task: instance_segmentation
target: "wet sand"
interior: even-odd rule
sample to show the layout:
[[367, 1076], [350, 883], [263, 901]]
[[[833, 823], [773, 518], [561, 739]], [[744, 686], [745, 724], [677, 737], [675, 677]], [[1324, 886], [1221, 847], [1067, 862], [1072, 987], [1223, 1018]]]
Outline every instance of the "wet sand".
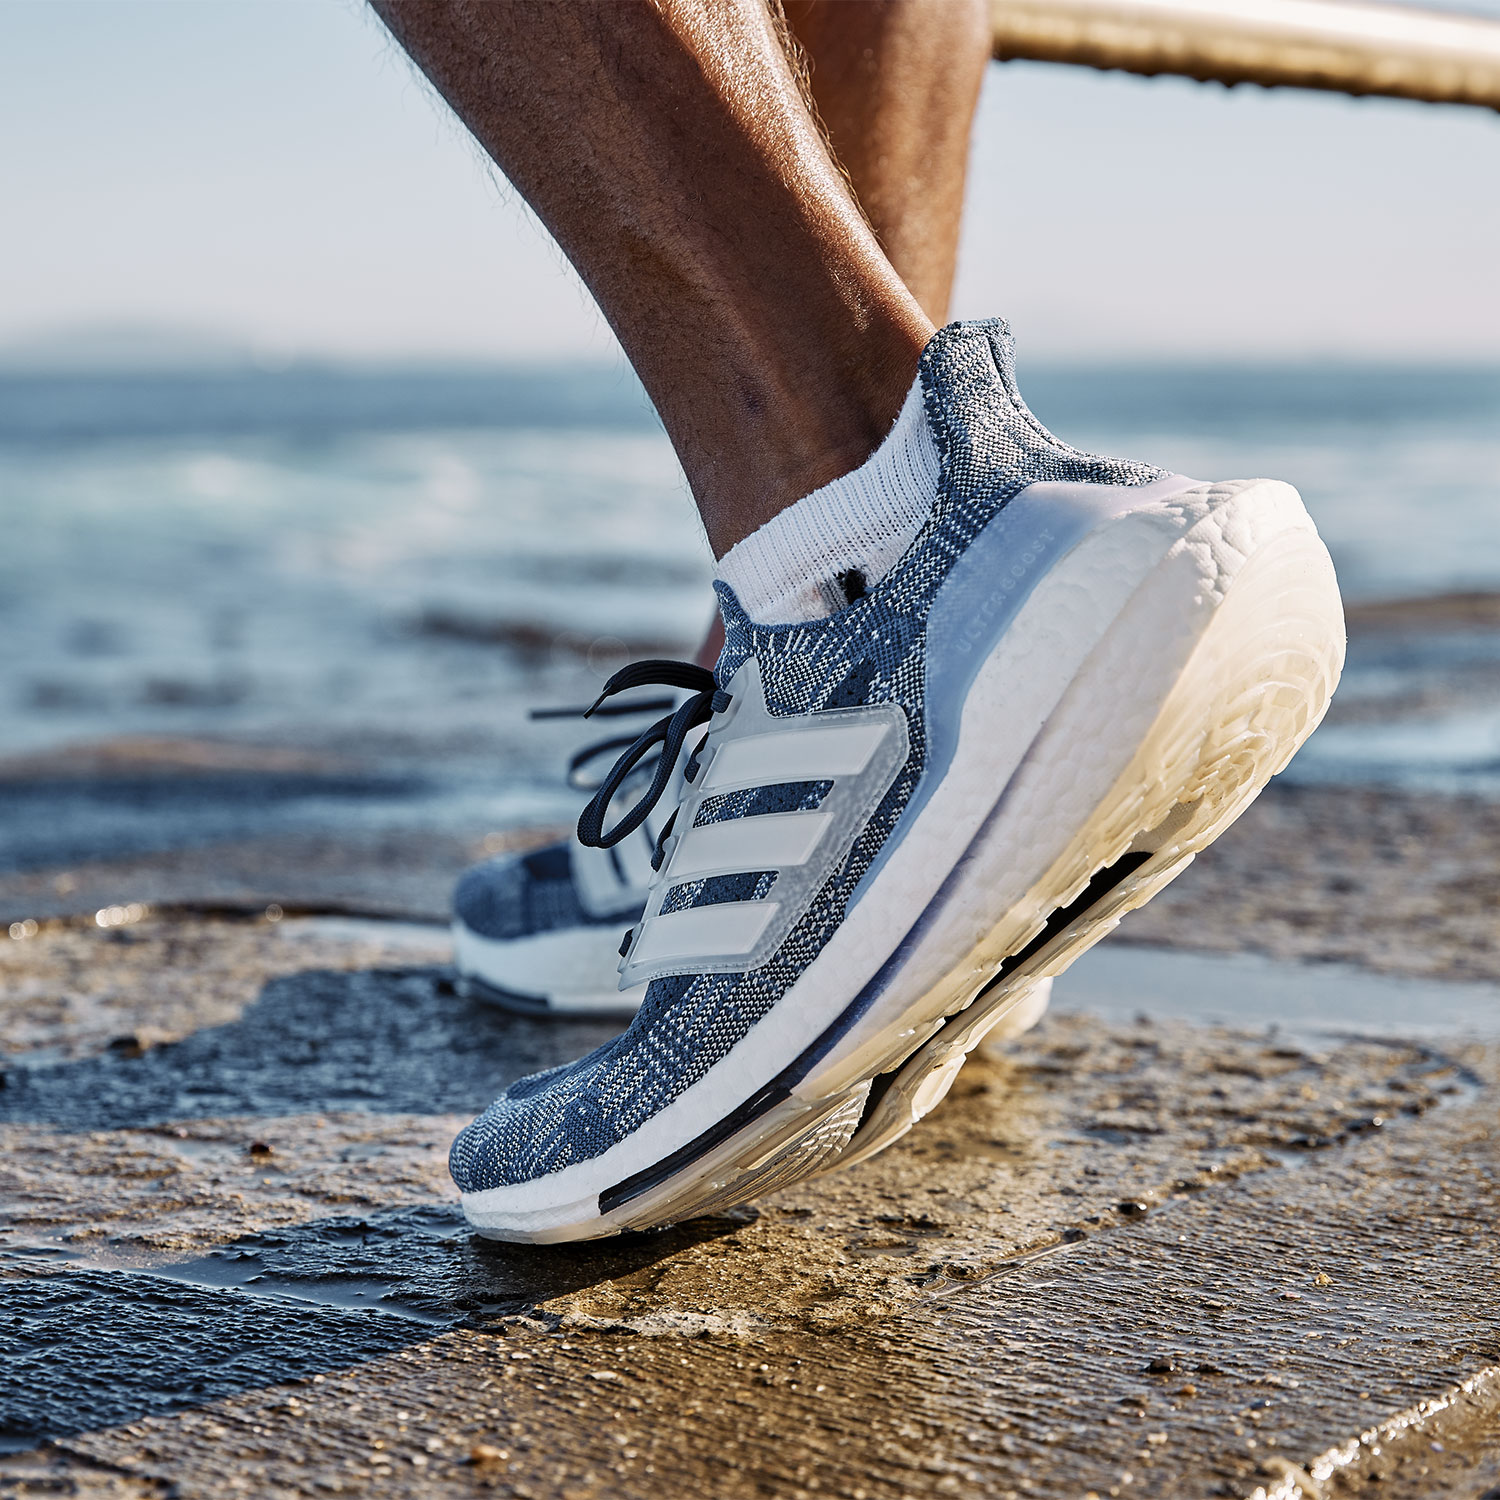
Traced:
[[[1275, 787], [1220, 844], [1110, 942], [1268, 955], [1292, 995], [1318, 959], [1383, 972], [1380, 1028], [1320, 1018], [1312, 984], [1304, 1024], [1269, 1029], [1251, 1009], [1230, 1026], [1173, 1017], [1170, 1000], [1110, 1019], [1062, 1010], [1025, 1039], [970, 1063], [946, 1104], [886, 1155], [719, 1217], [587, 1247], [489, 1246], [466, 1235], [443, 1165], [450, 1134], [506, 1080], [595, 1046], [608, 1026], [514, 1021], [453, 994], [440, 933], [305, 912], [441, 917], [452, 872], [481, 847], [448, 831], [306, 831], [47, 864], [0, 877], [0, 911], [23, 935], [0, 945], [5, 1087], [0, 1090], [1, 1494], [724, 1496], [1478, 1495], [1500, 1482], [1499, 1047], [1479, 1025], [1444, 1025], [1432, 981], [1500, 980], [1500, 807], [1422, 794]], [[1409, 1037], [1400, 1028], [1399, 975], [1420, 976]], [[319, 769], [272, 767], [233, 775], [317, 775]]]

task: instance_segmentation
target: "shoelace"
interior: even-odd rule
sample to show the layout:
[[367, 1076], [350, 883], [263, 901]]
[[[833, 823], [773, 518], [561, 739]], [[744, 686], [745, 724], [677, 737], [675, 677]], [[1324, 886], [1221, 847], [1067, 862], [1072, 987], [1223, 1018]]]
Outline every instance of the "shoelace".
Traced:
[[[606, 701], [618, 693], [649, 684], [689, 690], [693, 694], [674, 711], [655, 722], [627, 745], [579, 818], [577, 835], [583, 845], [600, 848], [612, 847], [641, 826], [664, 794], [686, 739], [692, 731], [729, 707], [731, 696], [718, 687], [712, 672], [695, 664], [668, 660], [651, 660], [633, 664], [612, 675], [584, 717], [615, 711]], [[614, 827], [606, 831], [603, 824], [612, 800], [640, 762], [659, 746], [656, 768], [648, 789]], [[653, 865], [659, 865], [662, 844], [670, 830], [671, 819], [659, 839]]]

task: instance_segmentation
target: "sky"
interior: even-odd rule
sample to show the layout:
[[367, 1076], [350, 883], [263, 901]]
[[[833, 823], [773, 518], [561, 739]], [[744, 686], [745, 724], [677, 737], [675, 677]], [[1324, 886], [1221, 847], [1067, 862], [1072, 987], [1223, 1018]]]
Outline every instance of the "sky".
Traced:
[[[0, 354], [112, 338], [131, 349], [225, 340], [273, 361], [302, 358], [402, 360], [612, 358], [616, 346], [588, 296], [528, 210], [421, 82], [372, 16], [353, 0], [0, 0]], [[1134, 78], [1045, 65], [992, 66], [978, 122], [955, 314], [1008, 316], [1033, 360], [1403, 360], [1500, 362], [1500, 115], [1478, 110]], [[1471, 6], [1500, 14], [1500, 0], [1471, 0]]]

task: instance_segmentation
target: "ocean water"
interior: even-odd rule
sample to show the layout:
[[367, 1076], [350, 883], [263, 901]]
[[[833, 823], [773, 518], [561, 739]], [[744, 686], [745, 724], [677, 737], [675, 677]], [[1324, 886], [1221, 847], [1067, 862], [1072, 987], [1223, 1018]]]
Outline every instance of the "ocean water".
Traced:
[[[669, 446], [634, 380], [617, 370], [296, 371], [0, 376], [0, 757], [35, 756], [124, 737], [226, 738], [545, 784], [577, 726], [528, 727], [528, 707], [577, 700], [628, 656], [688, 654], [709, 617], [711, 560]], [[1370, 600], [1500, 589], [1500, 369], [1022, 369], [1037, 415], [1072, 441], [1206, 477], [1270, 474], [1296, 482], [1329, 543], [1349, 599]], [[1346, 693], [1357, 712], [1321, 731], [1306, 754], [1306, 774], [1488, 787], [1500, 766], [1500, 634], [1465, 631], [1355, 641]]]

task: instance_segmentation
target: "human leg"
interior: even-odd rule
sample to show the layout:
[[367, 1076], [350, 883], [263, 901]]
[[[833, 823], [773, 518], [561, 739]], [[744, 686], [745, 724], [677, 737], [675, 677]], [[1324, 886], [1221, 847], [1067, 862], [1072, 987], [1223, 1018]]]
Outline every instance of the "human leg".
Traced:
[[762, 0], [664, 0], [659, 4], [582, 0], [566, 5], [486, 4], [481, 0], [374, 0], [377, 11], [547, 226], [591, 290], [656, 405], [700, 509], [711, 545], [719, 556], [780, 509], [861, 463], [877, 446], [902, 406], [933, 325], [896, 273], [830, 156], [785, 53], [778, 21]]
[[[980, 0], [789, 0], [784, 9], [793, 55], [834, 158], [846, 174], [858, 203], [894, 269], [935, 326], [946, 321], [954, 282], [974, 115], [990, 50], [988, 11]], [[723, 645], [723, 626], [717, 612], [694, 660], [711, 669]]]
[[935, 325], [945, 323], [954, 279], [973, 118], [990, 52], [988, 6], [976, 0], [786, 0], [786, 20], [805, 62], [805, 80], [831, 149], [892, 266]]

